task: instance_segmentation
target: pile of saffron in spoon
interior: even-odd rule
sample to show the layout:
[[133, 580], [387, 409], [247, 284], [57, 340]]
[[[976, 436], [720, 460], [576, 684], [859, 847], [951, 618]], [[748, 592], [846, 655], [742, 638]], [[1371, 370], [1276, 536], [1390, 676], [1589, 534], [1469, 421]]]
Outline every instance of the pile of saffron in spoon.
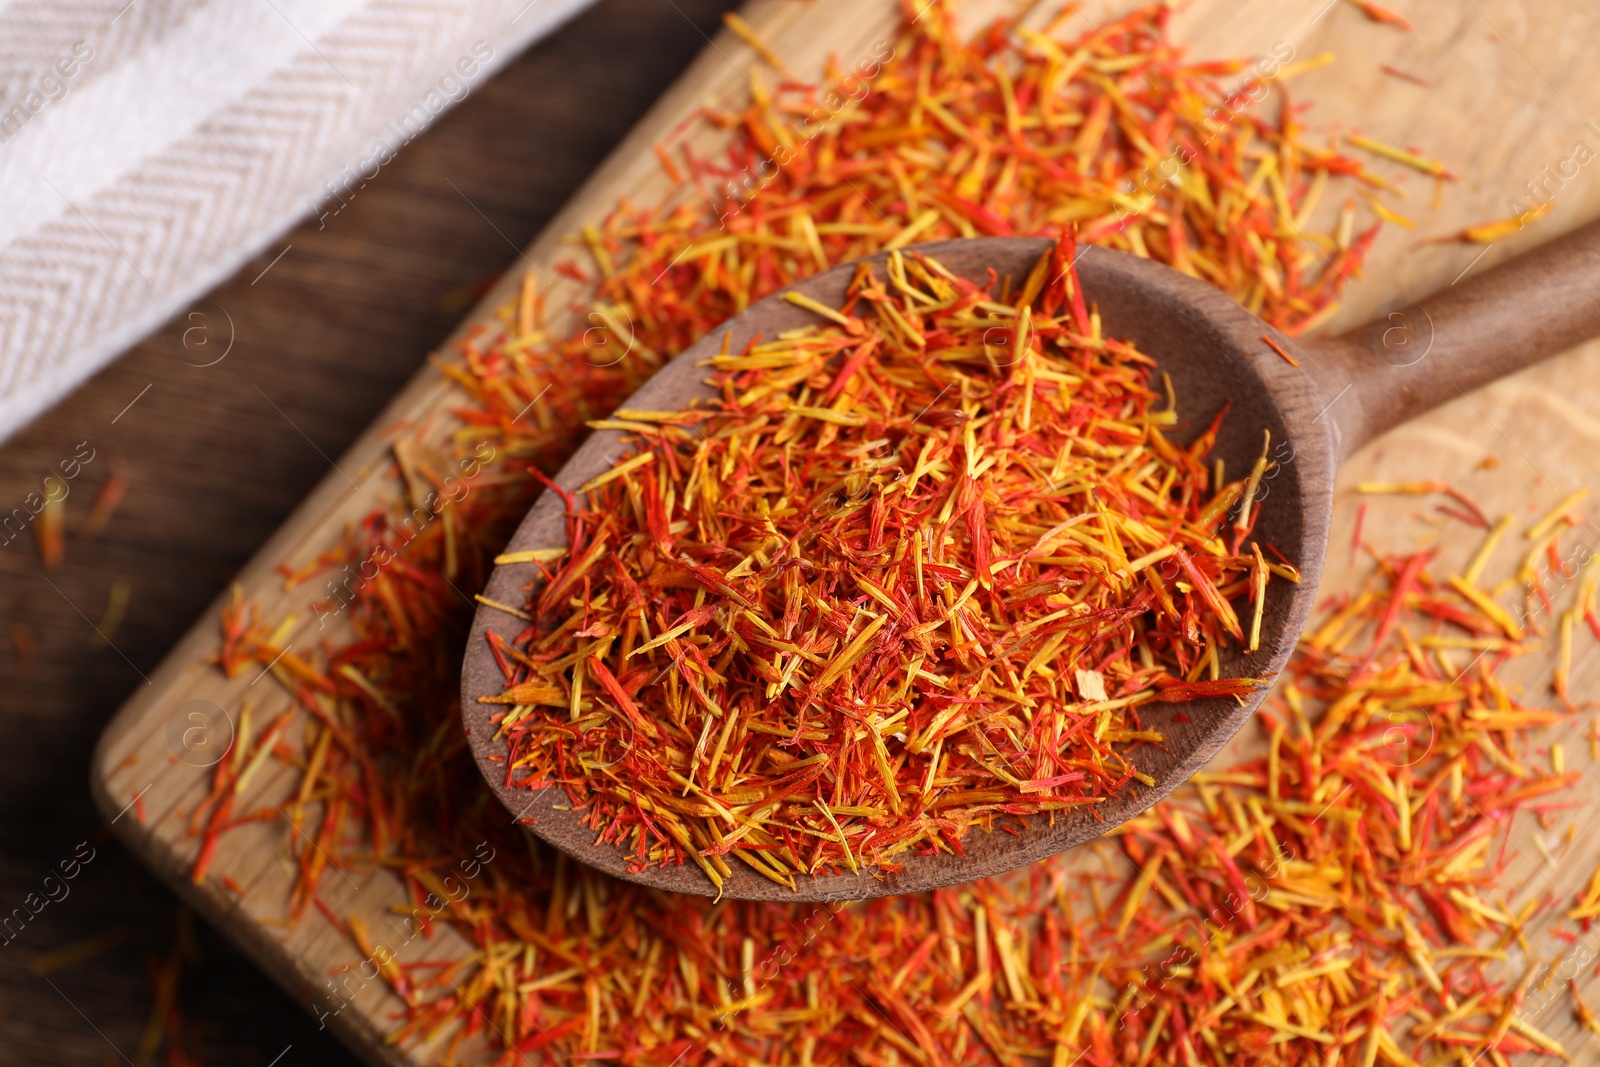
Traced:
[[882, 271], [860, 268], [838, 310], [792, 293], [820, 321], [710, 360], [714, 399], [679, 411], [623, 411], [593, 426], [626, 431], [632, 444], [612, 466], [566, 497], [568, 547], [504, 557], [540, 560], [548, 579], [533, 586], [524, 632], [500, 650], [508, 675], [499, 728], [509, 743], [508, 780], [536, 789], [559, 783], [602, 839], [624, 845], [637, 865], [694, 862], [720, 887], [735, 858], [782, 885], [801, 875], [894, 865], [907, 849], [960, 852], [968, 828], [1105, 801], [1120, 789], [1152, 785], [1132, 754], [1164, 737], [1139, 721], [1143, 703], [1246, 695], [1258, 681], [1221, 676], [1224, 657], [1258, 643], [1265, 586], [1272, 574], [1297, 575], [1249, 540], [1266, 459], [1225, 487], [1205, 461], [1222, 415], [1185, 447], [1168, 437], [1180, 420], [1147, 355], [1102, 334], [1073, 268], [1075, 243], [1068, 235], [1026, 277], [977, 287], [924, 255], [891, 253]]

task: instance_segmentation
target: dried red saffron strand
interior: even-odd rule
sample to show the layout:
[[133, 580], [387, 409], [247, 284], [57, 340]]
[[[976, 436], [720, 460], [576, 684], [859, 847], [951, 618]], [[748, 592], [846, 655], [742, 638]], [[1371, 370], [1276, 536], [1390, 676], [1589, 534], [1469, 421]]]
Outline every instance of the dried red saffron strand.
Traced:
[[1005, 305], [930, 259], [891, 253], [883, 273], [859, 271], [840, 309], [819, 308], [823, 323], [710, 360], [717, 400], [685, 412], [622, 411], [593, 425], [632, 431], [641, 443], [588, 483], [587, 503], [568, 512], [569, 547], [526, 608], [532, 621], [498, 697], [509, 782], [561, 783], [603, 839], [623, 844], [639, 866], [693, 861], [720, 887], [730, 855], [791, 888], [794, 875], [896, 864], [907, 850], [959, 852], [961, 834], [1003, 816], [1054, 812], [1150, 784], [1129, 756], [1163, 736], [1139, 723], [1144, 701], [1244, 695], [1260, 684], [1250, 678], [1218, 679], [1218, 662], [1245, 639], [1228, 597], [1253, 589], [1249, 518], [1231, 526], [1216, 492], [1238, 498], [1246, 483], [1213, 488], [1201, 443], [1183, 449], [1162, 436], [1180, 417], [1149, 384], [1153, 361], [1100, 333], [1085, 311], [1070, 238], [1062, 240]]

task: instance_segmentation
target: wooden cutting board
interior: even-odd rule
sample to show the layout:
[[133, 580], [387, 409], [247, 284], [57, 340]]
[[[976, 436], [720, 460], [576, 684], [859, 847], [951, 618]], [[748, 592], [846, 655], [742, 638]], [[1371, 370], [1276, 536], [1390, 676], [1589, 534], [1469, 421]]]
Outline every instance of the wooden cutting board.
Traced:
[[[1422, 295], [1600, 214], [1600, 189], [1586, 166], [1571, 175], [1575, 143], [1600, 153], [1600, 83], [1587, 76], [1588, 43], [1600, 37], [1600, 10], [1578, 0], [1528, 5], [1472, 0], [1459, 6], [1388, 0], [1417, 24], [1411, 33], [1369, 21], [1348, 0], [1197, 0], [1175, 17], [1175, 36], [1203, 57], [1257, 55], [1287, 42], [1299, 63], [1333, 53], [1337, 61], [1294, 76], [1293, 99], [1317, 103], [1303, 118], [1313, 129], [1357, 126], [1372, 137], [1438, 157], [1463, 179], [1442, 185], [1374, 159], [1375, 172], [1407, 178], [1404, 209], [1418, 228], [1387, 228], [1333, 327], [1355, 324], [1391, 302]], [[289, 886], [283, 824], [251, 824], [224, 836], [205, 884], [189, 883], [197, 843], [186, 834], [184, 815], [207, 793], [209, 770], [173, 758], [185, 730], [206, 729], [224, 746], [226, 725], [190, 715], [209, 702], [234, 709], [251, 693], [251, 678], [228, 680], [206, 661], [220, 649], [218, 603], [201, 619], [107, 727], [93, 765], [92, 786], [102, 811], [125, 843], [296, 996], [310, 1004], [333, 971], [361, 962], [351, 943], [314, 912], [298, 924], [283, 921]], [[1352, 487], [1362, 481], [1449, 480], [1488, 511], [1532, 517], [1577, 485], [1600, 483], [1600, 345], [1592, 345], [1443, 408], [1365, 449], [1342, 472], [1324, 591], [1351, 588]], [[668, 192], [651, 146], [705, 101], [742, 101], [757, 57], [732, 34], [716, 38], [440, 350], [448, 354], [459, 337], [509, 297], [532, 266], [557, 279], [548, 307], [561, 310], [582, 294], [550, 268], [571, 253], [561, 238], [603, 217], [619, 198], [650, 204]], [[298, 614], [303, 623], [288, 640], [316, 641], [305, 589], [286, 594], [275, 566], [304, 563], [336, 543], [350, 524], [396, 493], [391, 463], [392, 428], [440, 415], [455, 395], [437, 371], [421, 371], [240, 575], [238, 584], [269, 620]], [[816, 78], [831, 53], [847, 65], [889, 37], [899, 14], [891, 0], [753, 0], [743, 15], [793, 72]], [[1564, 822], [1543, 829], [1529, 818], [1507, 840], [1517, 862], [1513, 901], [1546, 896], [1561, 904], [1583, 886], [1600, 858], [1600, 835], [1563, 842]], [[371, 1063], [434, 1063], [439, 1045], [399, 1047], [384, 1042], [402, 1005], [375, 981], [326, 1023]], [[1380, 552], [1438, 538], [1445, 565], [1465, 559], [1478, 541], [1457, 524], [1441, 532], [1417, 498], [1374, 498], [1366, 518], [1366, 541]], [[1497, 246], [1424, 242], [1511, 213], [1510, 197], [1528, 201], [1527, 182], [1542, 183], [1555, 207], [1526, 231]], [[373, 927], [402, 895], [398, 879], [378, 872], [325, 880], [323, 897], [336, 912], [363, 914]], [[1594, 1038], [1576, 1026], [1560, 989], [1530, 992], [1527, 1015], [1581, 1060], [1595, 1057]], [[1570, 692], [1580, 701], [1595, 694], [1600, 656], [1580, 637]], [[1587, 760], [1586, 718], [1565, 728], [1568, 766], [1585, 769], [1591, 790], [1600, 790], [1600, 770]], [[1533, 957], [1572, 964], [1575, 948], [1534, 929], [1527, 934]], [[459, 958], [471, 947], [447, 929], [413, 958]], [[1125, 5], [1100, 3], [1067, 20], [1063, 32], [1077, 34]], [[987, 0], [972, 0], [957, 9], [969, 25], [1005, 9]], [[266, 768], [255, 783], [271, 798], [287, 793], [287, 777]], [[1567, 538], [1600, 550], [1600, 524]], [[697, 150], [710, 155], [721, 135], [697, 132]], [[1384, 63], [1427, 82], [1422, 87], [1381, 71]], [[1505, 570], [1519, 553], [1508, 547], [1497, 561]], [[244, 889], [243, 895], [221, 889], [222, 875]], [[1218, 760], [1233, 762], [1247, 737]], [[138, 796], [144, 820], [126, 813]]]

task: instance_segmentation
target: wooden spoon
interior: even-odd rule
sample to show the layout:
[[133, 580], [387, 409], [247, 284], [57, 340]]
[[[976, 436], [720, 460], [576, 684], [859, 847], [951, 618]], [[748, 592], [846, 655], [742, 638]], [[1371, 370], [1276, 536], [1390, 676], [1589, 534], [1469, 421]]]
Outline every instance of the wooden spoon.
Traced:
[[[1182, 420], [1196, 434], [1228, 400], [1233, 404], [1212, 452], [1232, 472], [1247, 471], [1261, 452], [1263, 428], [1270, 430], [1279, 467], [1254, 534], [1298, 565], [1303, 581], [1269, 583], [1260, 649], [1223, 657], [1223, 677], [1273, 677], [1283, 669], [1312, 610], [1326, 547], [1336, 467], [1341, 459], [1388, 429], [1468, 391], [1600, 333], [1600, 222], [1336, 339], [1298, 342], [1283, 336], [1214, 288], [1151, 260], [1097, 247], [1084, 247], [1077, 265], [1087, 297], [1100, 311], [1105, 335], [1130, 341], [1172, 377]], [[1030, 820], [1020, 835], [972, 830], [963, 839], [964, 856], [902, 854], [902, 870], [799, 877], [793, 892], [736, 863], [722, 895], [738, 899], [827, 901], [923, 891], [1011, 870], [1089, 840], [1145, 810], [1192, 776], [1240, 729], [1266, 695], [1263, 688], [1241, 706], [1232, 699], [1144, 705], [1142, 719], [1167, 737], [1165, 746], [1139, 746], [1135, 761], [1156, 785], [1122, 792], [1102, 804]], [[505, 688], [485, 637], [490, 628], [510, 639], [525, 625], [504, 612], [482, 605], [474, 618], [463, 669], [462, 714], [472, 750], [489, 784], [518, 821], [571, 857], [616, 877], [676, 892], [712, 896], [717, 890], [694, 864], [630, 871], [624, 849], [596, 842], [560, 789], [506, 788], [506, 747], [489, 718], [504, 707], [478, 701]], [[668, 411], [712, 395], [701, 363], [717, 352], [820, 320], [775, 295], [759, 301], [675, 358], [621, 406]], [[1048, 239], [1007, 237], [954, 240], [918, 246], [957, 275], [982, 283], [990, 270], [1019, 282], [1053, 245]], [[510, 541], [507, 551], [565, 546], [564, 505], [548, 490], [539, 498]], [[569, 490], [609, 467], [625, 449], [623, 432], [595, 431], [553, 480]], [[520, 607], [541, 574], [532, 563], [497, 566], [484, 596]], [[856, 264], [846, 263], [788, 287], [834, 308], [840, 305]], [[1296, 368], [1267, 345], [1269, 336], [1301, 364]], [[865, 260], [882, 269], [883, 252]]]

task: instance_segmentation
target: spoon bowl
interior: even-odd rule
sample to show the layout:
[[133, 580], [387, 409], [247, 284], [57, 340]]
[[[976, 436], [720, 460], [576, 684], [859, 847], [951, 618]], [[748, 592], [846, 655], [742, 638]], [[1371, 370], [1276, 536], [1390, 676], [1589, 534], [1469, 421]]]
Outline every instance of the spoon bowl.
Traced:
[[[1269, 582], [1259, 650], [1222, 654], [1221, 677], [1273, 678], [1283, 669], [1312, 610], [1323, 563], [1338, 461], [1372, 436], [1461, 392], [1600, 332], [1600, 231], [1591, 228], [1343, 338], [1306, 346], [1278, 333], [1221, 292], [1194, 278], [1144, 258], [1093, 246], [1082, 248], [1076, 265], [1087, 300], [1100, 313], [1103, 335], [1127, 341], [1155, 360], [1173, 384], [1180, 424], [1171, 437], [1184, 444], [1205, 429], [1224, 405], [1231, 405], [1209, 457], [1235, 472], [1247, 471], [1261, 453], [1263, 429], [1270, 432], [1277, 466], [1253, 536], [1299, 568], [1300, 583]], [[1244, 698], [1144, 704], [1140, 718], [1167, 738], [1162, 745], [1140, 744], [1129, 758], [1155, 785], [1132, 783], [1101, 804], [1025, 818], [1018, 834], [973, 829], [962, 838], [963, 854], [901, 854], [901, 869], [799, 876], [792, 891], [737, 863], [720, 895], [749, 900], [832, 901], [917, 892], [1003, 873], [1085, 842], [1139, 814], [1190, 778], [1237, 733], [1267, 695], [1266, 686]], [[474, 618], [463, 670], [461, 712], [471, 749], [490, 786], [518, 822], [571, 857], [616, 877], [679, 893], [714, 896], [719, 892], [696, 865], [632, 868], [624, 847], [600, 842], [558, 786], [535, 791], [507, 785], [507, 745], [490, 718], [505, 706], [478, 702], [501, 693], [505, 683], [486, 638], [491, 629], [509, 641], [525, 623], [486, 603]], [[719, 352], [822, 320], [783, 299], [780, 291], [752, 305], [669, 362], [621, 407], [670, 411], [712, 396], [703, 362]], [[980, 286], [995, 278], [1019, 284], [1055, 243], [1043, 238], [989, 237], [912, 246]], [[569, 491], [611, 466], [628, 449], [623, 431], [596, 430], [552, 480]], [[546, 490], [513, 535], [506, 552], [565, 547], [564, 503]], [[839, 306], [860, 261], [882, 270], [886, 252], [816, 274], [787, 288], [831, 307]], [[483, 596], [488, 600], [520, 606], [542, 573], [530, 562], [496, 566]], [[1493, 343], [1492, 334], [1518, 322], [1531, 293], [1547, 303], [1535, 337], [1521, 330], [1517, 346]]]

